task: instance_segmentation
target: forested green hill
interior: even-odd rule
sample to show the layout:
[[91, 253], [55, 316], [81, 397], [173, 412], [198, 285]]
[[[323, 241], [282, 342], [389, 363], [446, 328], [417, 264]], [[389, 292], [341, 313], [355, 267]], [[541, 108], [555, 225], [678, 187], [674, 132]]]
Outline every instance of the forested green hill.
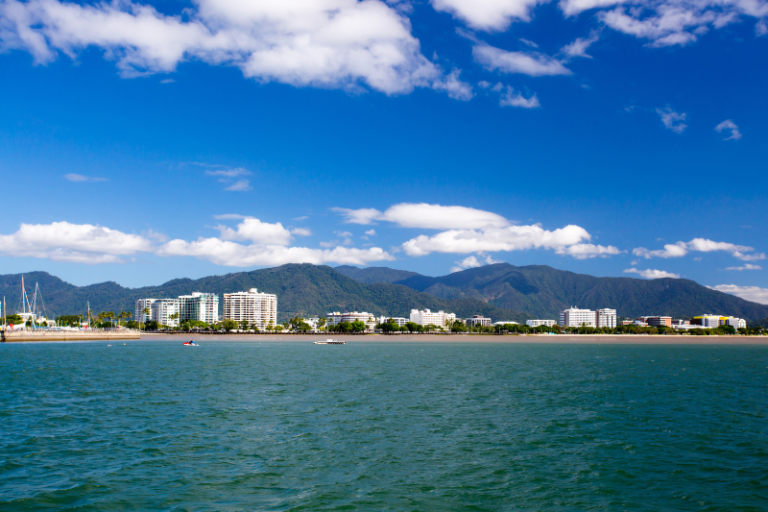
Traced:
[[[137, 298], [174, 297], [196, 291], [212, 292], [220, 294], [257, 288], [262, 292], [277, 294], [280, 321], [295, 316], [322, 316], [331, 311], [366, 311], [373, 314], [408, 317], [411, 308], [453, 311], [462, 318], [481, 313], [494, 319], [524, 321], [524, 315], [479, 300], [462, 298], [445, 299], [416, 291], [406, 286], [383, 283], [365, 285], [341, 274], [330, 267], [307, 264], [290, 264], [274, 268], [193, 279], [178, 279], [156, 286], [132, 289], [110, 282], [81, 287], [74, 286], [44, 272], [33, 272], [25, 275], [27, 293], [31, 295], [36, 281], [40, 286], [43, 301], [50, 316], [55, 316], [85, 313], [87, 300], [94, 311], [134, 311]], [[19, 302], [21, 274], [0, 276], [0, 292], [6, 296], [9, 312], [15, 312]]]
[[[593, 309], [602, 308], [615, 308], [620, 316], [633, 317], [644, 315], [666, 315], [686, 318], [705, 313], [732, 315], [754, 322], [768, 317], [768, 306], [750, 302], [734, 296], [713, 290], [686, 279], [666, 279], [648, 280], [629, 278], [601, 278], [564, 271], [540, 265], [518, 267], [505, 263], [501, 263], [467, 270], [440, 277], [414, 276], [394, 282], [444, 299], [474, 299], [488, 302], [502, 308], [523, 312], [528, 317], [557, 319], [560, 311], [571, 306]], [[372, 275], [387, 275], [380, 266], [355, 270], [353, 278], [369, 280]], [[343, 266], [339, 271], [346, 272]]]

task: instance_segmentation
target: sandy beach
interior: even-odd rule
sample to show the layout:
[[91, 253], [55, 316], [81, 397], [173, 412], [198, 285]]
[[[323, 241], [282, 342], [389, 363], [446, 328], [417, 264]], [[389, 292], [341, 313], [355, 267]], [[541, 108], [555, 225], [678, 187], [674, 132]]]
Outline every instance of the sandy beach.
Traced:
[[381, 342], [404, 343], [424, 342], [429, 343], [500, 343], [523, 344], [527, 343], [544, 344], [622, 344], [667, 345], [768, 345], [768, 336], [741, 336], [641, 335], [428, 335], [383, 335], [377, 334], [353, 335], [304, 334], [300, 335], [250, 334], [202, 334], [176, 333], [172, 334], [149, 333], [141, 336], [144, 341], [175, 339], [181, 341], [193, 339], [201, 343], [217, 341], [299, 342], [305, 343], [329, 339], [342, 340], [352, 343]]

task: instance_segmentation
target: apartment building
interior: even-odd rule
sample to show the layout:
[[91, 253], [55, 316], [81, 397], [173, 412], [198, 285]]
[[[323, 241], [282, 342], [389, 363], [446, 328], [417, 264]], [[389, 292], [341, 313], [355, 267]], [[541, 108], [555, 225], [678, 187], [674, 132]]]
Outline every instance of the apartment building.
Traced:
[[176, 299], [166, 298], [168, 299], [155, 299], [152, 303], [150, 308], [151, 312], [150, 319], [155, 321], [159, 324], [171, 327], [175, 327], [179, 325], [180, 320], [179, 301]]
[[446, 321], [455, 321], [457, 316], [453, 313], [446, 313], [443, 311], [433, 312], [428, 309], [422, 310], [412, 309], [410, 315], [410, 321], [422, 325], [435, 325], [439, 327], [443, 327], [446, 325]]
[[219, 298], [217, 294], [209, 293], [194, 292], [190, 295], [178, 296], [180, 319], [182, 320], [186, 319], [205, 322], [210, 324], [218, 321], [219, 317]]
[[491, 318], [484, 317], [481, 315], [473, 315], [472, 317], [465, 320], [465, 324], [468, 326], [485, 326], [490, 327], [492, 324]]
[[565, 310], [560, 313], [560, 318], [559, 325], [563, 327], [580, 327], [584, 326], [589, 327], [596, 327], [596, 315], [595, 311], [572, 307]]
[[[149, 299], [140, 299], [136, 301], [135, 311], [134, 318], [137, 322], [144, 323], [153, 319], [151, 316], [152, 304], [159, 299], [147, 298]], [[150, 310], [145, 314], [145, 309]]]
[[555, 320], [537, 319], [526, 320], [526, 325], [532, 328], [535, 328], [541, 326], [545, 326], [550, 327], [554, 326], [557, 322]]
[[599, 328], [607, 327], [608, 328], [616, 328], [617, 324], [617, 314], [615, 309], [600, 309], [595, 312], [595, 318], [596, 326]]
[[273, 326], [277, 324], [277, 295], [260, 292], [255, 287], [247, 291], [225, 294], [223, 296], [223, 315], [225, 319], [229, 319], [237, 322], [246, 321], [251, 325], [255, 325], [262, 331], [269, 325]]

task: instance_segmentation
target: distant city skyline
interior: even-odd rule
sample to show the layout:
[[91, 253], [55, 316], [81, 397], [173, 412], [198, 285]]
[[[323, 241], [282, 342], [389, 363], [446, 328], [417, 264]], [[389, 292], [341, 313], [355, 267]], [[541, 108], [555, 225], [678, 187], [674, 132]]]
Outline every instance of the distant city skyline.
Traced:
[[112, 280], [131, 287], [301, 262], [392, 267], [434, 276], [500, 261], [518, 265], [541, 264], [585, 274], [642, 278], [685, 278], [753, 301], [768, 303], [765, 149], [767, 72], [759, 65], [768, 53], [768, 2], [557, 2], [435, 0], [431, 2], [331, 0], [322, 4], [216, 1], [181, 4], [105, 4], [31, 0], [0, 4], [0, 59], [8, 79], [1, 83], [0, 162], [5, 175], [0, 251], [3, 274], [43, 270], [79, 285]]

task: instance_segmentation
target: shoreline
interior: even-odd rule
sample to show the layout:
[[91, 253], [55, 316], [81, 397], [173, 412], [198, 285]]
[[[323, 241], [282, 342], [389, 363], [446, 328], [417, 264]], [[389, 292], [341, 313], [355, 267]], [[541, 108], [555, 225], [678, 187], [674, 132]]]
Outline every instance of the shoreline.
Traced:
[[199, 342], [216, 341], [303, 342], [323, 341], [330, 338], [355, 343], [381, 342], [396, 343], [486, 343], [519, 344], [602, 344], [621, 345], [625, 344], [644, 345], [768, 345], [768, 336], [715, 336], [669, 335], [612, 335], [608, 334], [594, 335], [457, 335], [387, 335], [375, 334], [353, 335], [303, 334], [290, 335], [262, 334], [233, 334], [161, 333], [142, 334], [141, 339], [145, 341], [184, 340], [194, 339]]

